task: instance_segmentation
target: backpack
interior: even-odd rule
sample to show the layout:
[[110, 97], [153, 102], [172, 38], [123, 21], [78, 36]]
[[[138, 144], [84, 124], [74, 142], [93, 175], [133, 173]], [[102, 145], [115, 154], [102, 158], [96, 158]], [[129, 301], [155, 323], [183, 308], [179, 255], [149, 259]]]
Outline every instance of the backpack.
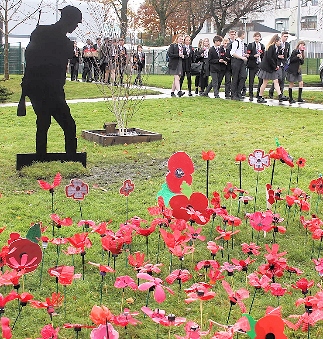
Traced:
[[[227, 49], [227, 50], [231, 52], [232, 48], [233, 41], [232, 40], [229, 44], [228, 42]], [[233, 40], [238, 42], [237, 50], [239, 47], [239, 42], [240, 44], [239, 40], [235, 40], [237, 39]]]

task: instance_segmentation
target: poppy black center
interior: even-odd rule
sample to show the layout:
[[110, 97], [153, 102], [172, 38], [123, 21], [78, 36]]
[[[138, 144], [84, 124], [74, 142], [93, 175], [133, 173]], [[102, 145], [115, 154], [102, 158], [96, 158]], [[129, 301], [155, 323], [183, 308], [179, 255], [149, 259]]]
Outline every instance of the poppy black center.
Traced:
[[272, 333], [267, 333], [265, 337], [265, 339], [275, 339], [275, 335]]
[[175, 171], [175, 175], [177, 178], [181, 178], [185, 175], [184, 171], [180, 168], [177, 168]]

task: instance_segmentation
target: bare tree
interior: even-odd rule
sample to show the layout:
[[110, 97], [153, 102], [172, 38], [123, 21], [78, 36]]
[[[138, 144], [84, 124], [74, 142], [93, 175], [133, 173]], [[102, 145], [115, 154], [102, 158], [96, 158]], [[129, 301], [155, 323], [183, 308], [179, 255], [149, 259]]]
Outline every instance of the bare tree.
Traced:
[[26, 6], [22, 9], [23, 1], [21, 0], [0, 0], [0, 19], [3, 23], [3, 26], [0, 30], [4, 36], [4, 80], [9, 80], [9, 44], [8, 40], [9, 38], [9, 34], [18, 26], [22, 24], [35, 16], [40, 10], [43, 0], [40, 0], [39, 4], [36, 7], [28, 9]]
[[115, 12], [120, 23], [121, 37], [126, 38], [128, 27], [129, 20], [128, 19], [128, 6], [129, 0], [104, 0], [101, 2], [104, 2], [111, 5], [113, 8]]
[[270, 0], [209, 0], [209, 12], [210, 16], [214, 19], [218, 35], [223, 36], [232, 28], [240, 22], [241, 18], [251, 13], [262, 11], [265, 7], [268, 8], [267, 6], [274, 6], [274, 2]]

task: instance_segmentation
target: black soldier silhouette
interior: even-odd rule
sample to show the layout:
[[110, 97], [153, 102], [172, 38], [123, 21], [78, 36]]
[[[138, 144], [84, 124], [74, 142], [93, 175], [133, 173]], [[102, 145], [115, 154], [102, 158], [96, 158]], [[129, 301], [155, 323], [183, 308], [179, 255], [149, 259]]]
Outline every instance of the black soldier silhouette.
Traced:
[[37, 159], [46, 158], [47, 152], [47, 136], [49, 128], [51, 124], [51, 117], [53, 117], [64, 131], [66, 156], [70, 158], [75, 157], [77, 148], [76, 129], [76, 125], [65, 99], [64, 86], [66, 79], [66, 70], [68, 62], [73, 56], [73, 43], [65, 34], [72, 33], [82, 21], [82, 14], [80, 10], [73, 6], [66, 6], [61, 11], [61, 17], [59, 21], [51, 25], [38, 25], [31, 35], [30, 40], [25, 53], [26, 67], [22, 83], [22, 93], [21, 100], [18, 106], [17, 115], [25, 115], [25, 96], [29, 97], [35, 113], [37, 117], [36, 122], [37, 127], [36, 136], [36, 151]]

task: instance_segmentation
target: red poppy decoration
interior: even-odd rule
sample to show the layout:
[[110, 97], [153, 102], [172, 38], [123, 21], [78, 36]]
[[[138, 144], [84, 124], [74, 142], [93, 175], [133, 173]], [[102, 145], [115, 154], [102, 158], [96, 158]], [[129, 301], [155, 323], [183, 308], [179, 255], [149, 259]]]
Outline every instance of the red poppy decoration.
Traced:
[[50, 184], [47, 182], [42, 180], [38, 180], [38, 182], [40, 186], [42, 189], [50, 191], [52, 193], [54, 190], [54, 188], [60, 185], [61, 181], [62, 178], [60, 173], [58, 172], [55, 176], [52, 184]]
[[126, 196], [126, 197], [130, 195], [134, 190], [135, 186], [133, 182], [129, 179], [128, 179], [126, 180], [125, 180], [122, 187], [120, 188], [119, 193], [122, 195]]
[[294, 167], [293, 159], [287, 151], [281, 146], [276, 149], [276, 152], [279, 156], [279, 160], [280, 158], [281, 162], [286, 163], [288, 166], [293, 167]]
[[211, 150], [207, 151], [202, 151], [202, 159], [206, 161], [209, 161], [214, 159], [216, 154]]
[[249, 154], [248, 159], [248, 161], [249, 165], [253, 167], [255, 171], [262, 171], [266, 168], [264, 167], [269, 167], [270, 163], [270, 158], [268, 154], [266, 156], [265, 153], [263, 150], [256, 149], [253, 153]]
[[306, 161], [306, 159], [304, 158], [299, 158], [296, 162], [296, 164], [299, 165], [297, 166], [301, 168], [305, 167]]
[[10, 244], [8, 253], [6, 259], [7, 264], [9, 267], [18, 271], [24, 270], [25, 274], [34, 271], [38, 266], [42, 259], [42, 252], [41, 247], [37, 244], [27, 239], [21, 238], [15, 241]]
[[282, 319], [278, 316], [276, 315], [268, 315], [258, 320], [255, 326], [256, 337], [254, 339], [274, 338], [277, 339], [288, 339], [286, 335], [284, 333], [284, 323]]
[[189, 185], [193, 184], [192, 183], [192, 175], [194, 172], [194, 166], [192, 161], [190, 157], [184, 152], [177, 152], [170, 157], [168, 161], [168, 167], [169, 171], [166, 176], [166, 182], [170, 190], [174, 193], [181, 193], [181, 186], [184, 181]]
[[246, 160], [246, 155], [244, 154], [237, 154], [235, 158], [236, 163], [237, 162], [241, 162]]
[[66, 195], [68, 198], [72, 198], [79, 201], [84, 199], [85, 195], [87, 195], [89, 192], [89, 188], [88, 184], [84, 183], [82, 180], [78, 179], [71, 179], [69, 185], [65, 186], [65, 191]]
[[[171, 208], [173, 209], [173, 216], [178, 219], [183, 219], [187, 221], [191, 220], [196, 222], [198, 224], [205, 225], [209, 220], [209, 214], [207, 213], [208, 201], [207, 197], [203, 194], [199, 192], [193, 192], [189, 199], [184, 195], [178, 195], [171, 198], [169, 203]], [[191, 212], [194, 210], [193, 215]]]

